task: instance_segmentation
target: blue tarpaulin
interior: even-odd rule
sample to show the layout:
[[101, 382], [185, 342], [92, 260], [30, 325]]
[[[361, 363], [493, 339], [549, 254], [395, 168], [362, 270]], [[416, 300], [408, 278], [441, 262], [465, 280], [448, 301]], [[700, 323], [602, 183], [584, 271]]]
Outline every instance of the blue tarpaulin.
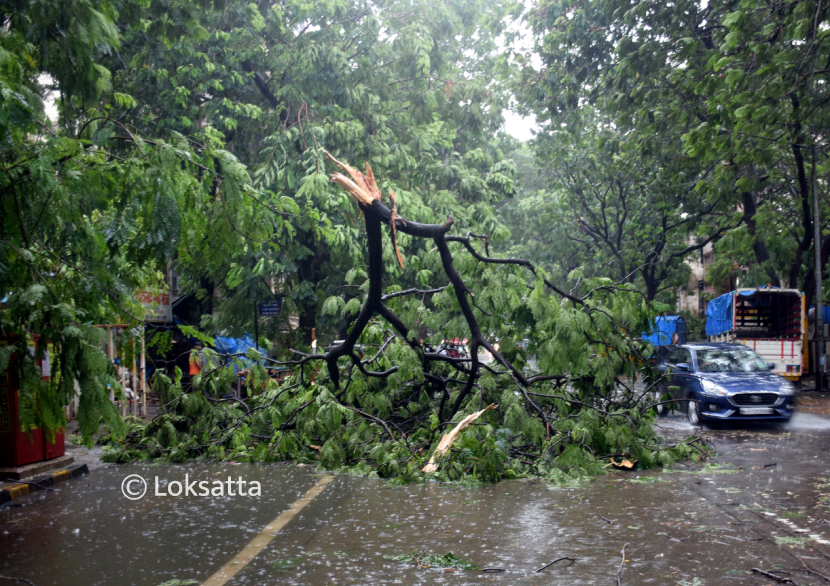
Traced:
[[656, 318], [651, 331], [642, 333], [643, 340], [650, 342], [654, 347], [668, 345], [672, 344], [673, 334], [678, 333], [678, 340], [674, 343], [686, 344], [686, 327], [685, 318], [678, 316], [661, 316]]
[[730, 292], [720, 296], [710, 301], [708, 305], [706, 313], [707, 319], [706, 321], [705, 332], [707, 336], [715, 336], [720, 335], [733, 329], [733, 303], [734, 293]]
[[[822, 305], [822, 323], [826, 324], [830, 323], [830, 306], [826, 305]], [[810, 321], [815, 321], [815, 305], [811, 305], [809, 309], [813, 311], [813, 316]]]
[[[233, 354], [242, 353], [243, 357], [234, 357], [249, 366], [252, 362], [244, 357], [244, 354], [251, 348], [255, 347], [253, 338], [249, 335], [241, 338], [219, 337], [215, 337], [215, 350], [220, 353], [225, 354]], [[235, 371], [238, 371], [238, 367], [235, 366]]]

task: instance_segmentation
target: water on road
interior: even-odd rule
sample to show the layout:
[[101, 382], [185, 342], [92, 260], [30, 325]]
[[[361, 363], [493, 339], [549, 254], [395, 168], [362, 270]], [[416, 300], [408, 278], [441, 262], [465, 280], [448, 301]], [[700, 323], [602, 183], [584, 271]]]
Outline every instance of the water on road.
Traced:
[[[622, 584], [735, 585], [773, 583], [751, 569], [778, 572], [799, 584], [824, 583], [822, 578], [804, 571], [802, 563], [827, 577], [830, 571], [830, 418], [799, 413], [790, 424], [773, 428], [761, 426], [698, 431], [718, 450], [713, 462], [677, 465], [670, 471], [616, 472], [576, 488], [553, 488], [539, 481], [517, 481], [473, 488], [436, 485], [391, 486], [381, 481], [339, 475], [317, 492], [311, 490], [322, 478], [308, 467], [288, 465], [248, 465], [191, 463], [184, 465], [107, 465], [96, 468], [88, 477], [61, 484], [55, 492], [40, 492], [0, 509], [0, 575], [25, 578], [38, 585], [138, 584], [201, 583], [229, 565], [241, 564], [227, 584], [614, 584], [619, 573]], [[262, 496], [153, 496], [156, 476], [161, 488], [186, 476], [192, 481], [238, 479], [261, 482]], [[150, 482], [148, 494], [134, 502], [122, 496], [121, 483], [129, 474], [139, 474]], [[679, 416], [659, 421], [668, 441], [693, 431]], [[255, 539], [265, 546], [247, 563], [239, 554]], [[446, 569], [437, 557], [452, 553], [463, 562]], [[278, 531], [262, 531], [278, 518], [288, 519]], [[535, 571], [556, 559], [568, 557], [545, 570]]]

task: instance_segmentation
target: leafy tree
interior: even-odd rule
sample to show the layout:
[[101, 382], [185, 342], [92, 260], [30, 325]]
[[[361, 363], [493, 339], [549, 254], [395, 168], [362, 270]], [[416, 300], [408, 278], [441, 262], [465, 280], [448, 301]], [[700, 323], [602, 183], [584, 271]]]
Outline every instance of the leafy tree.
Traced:
[[[148, 137], [126, 121], [126, 114], [139, 106], [135, 97], [116, 90], [110, 68], [121, 61], [122, 37], [115, 19], [140, 16], [144, 3], [64, 0], [0, 3], [0, 145], [0, 205], [3, 211], [0, 238], [0, 328], [7, 344], [0, 353], [0, 371], [14, 366], [21, 376], [22, 418], [24, 430], [40, 425], [51, 431], [64, 425], [63, 407], [74, 393], [75, 380], [80, 385], [80, 428], [88, 440], [102, 420], [117, 433], [124, 427], [108, 397], [107, 385], [118, 388], [114, 371], [104, 355], [100, 333], [90, 324], [101, 323], [141, 322], [140, 307], [133, 298], [134, 289], [163, 284], [160, 269], [190, 241], [210, 238], [229, 255], [244, 248], [244, 240], [224, 229], [228, 215], [245, 222], [247, 230], [263, 239], [278, 234], [285, 214], [297, 213], [292, 202], [276, 203], [263, 214], [246, 169], [214, 140], [197, 143], [178, 133]], [[46, 350], [46, 341], [52, 344], [53, 377], [48, 383], [42, 381], [33, 362]], [[41, 336], [36, 357], [26, 352], [32, 333]], [[52, 102], [58, 111], [57, 121], [45, 115]]]
[[[384, 198], [368, 165], [366, 174], [334, 160], [347, 173], [332, 176], [355, 199], [364, 219], [368, 257], [366, 292], [346, 338], [320, 355], [292, 351], [288, 361], [268, 361], [291, 372], [286, 380], [267, 379], [263, 365], [251, 366], [245, 401], [223, 399], [233, 386], [234, 371], [221, 365], [236, 362], [239, 356], [212, 356], [205, 375], [194, 378], [192, 389], [160, 376], [168, 412], [109, 451], [108, 458], [119, 461], [137, 457], [163, 457], [175, 460], [197, 456], [253, 461], [289, 459], [318, 462], [326, 468], [412, 481], [426, 478], [422, 467], [446, 427], [476, 416], [482, 425], [462, 431], [454, 450], [439, 460], [438, 479], [491, 481], [531, 474], [561, 480], [599, 473], [603, 457], [626, 452], [646, 466], [669, 463], [678, 457], [706, 455], [693, 441], [667, 447], [654, 434], [649, 390], [635, 390], [632, 384], [642, 364], [643, 341], [624, 332], [639, 331], [653, 313], [633, 289], [606, 279], [593, 280], [584, 296], [566, 293], [529, 260], [490, 257], [490, 238], [468, 232], [465, 236], [451, 234], [457, 222], [451, 217], [441, 224], [428, 224], [401, 217], [390, 191], [391, 209], [382, 202]], [[420, 239], [433, 242], [422, 260], [444, 285], [428, 290], [387, 285], [388, 259], [398, 256], [383, 245], [385, 231], [404, 250]], [[470, 336], [469, 356], [454, 357], [435, 349], [445, 333]], [[523, 339], [531, 341], [526, 351], [537, 353], [539, 374], [528, 374]], [[412, 326], [422, 320], [435, 334], [422, 341]], [[481, 363], [478, 351], [486, 349], [494, 359], [489, 365]], [[262, 360], [254, 350], [246, 357]]]
[[[698, 181], [708, 170], [695, 171], [694, 164], [675, 151], [662, 150], [642, 162], [637, 151], [626, 144], [626, 137], [601, 116], [587, 117], [585, 106], [580, 114], [585, 125], [575, 130], [554, 127], [540, 133], [536, 141], [536, 156], [540, 174], [547, 182], [547, 189], [519, 199], [511, 205], [513, 212], [508, 221], [513, 231], [515, 246], [533, 258], [550, 258], [548, 266], [557, 270], [561, 277], [575, 282], [579, 277], [611, 275], [616, 280], [637, 285], [648, 300], [671, 297], [671, 291], [684, 281], [688, 273], [683, 262], [687, 256], [717, 238], [731, 226], [722, 218], [724, 211], [717, 201], [710, 203], [701, 199], [695, 188]], [[532, 229], [522, 229], [529, 221]]]
[[[336, 331], [346, 322], [320, 310], [329, 295], [342, 295], [345, 268], [365, 264], [360, 223], [347, 199], [333, 191], [324, 172], [323, 151], [371, 162], [418, 219], [430, 221], [440, 213], [472, 218], [484, 229], [496, 231], [491, 203], [513, 194], [513, 168], [490, 139], [500, 124], [505, 95], [494, 74], [503, 66], [494, 38], [504, 30], [505, 5], [491, 2], [384, 2], [304, 2], [254, 3], [235, 1], [217, 3], [198, 14], [193, 10], [171, 11], [171, 6], [192, 6], [189, 2], [154, 2], [139, 21], [125, 28], [124, 68], [114, 72], [115, 83], [153, 107], [134, 108], [124, 118], [147, 134], [176, 131], [201, 144], [214, 138], [256, 172], [256, 184], [265, 190], [264, 206], [287, 198], [298, 208], [289, 232], [278, 239], [250, 238], [245, 253], [237, 259], [223, 254], [221, 242], [190, 242], [177, 264], [191, 290], [219, 301], [218, 312], [202, 324], [218, 331], [252, 331], [252, 301], [279, 295], [288, 299], [285, 314], [299, 313], [302, 338], [307, 343], [315, 325]], [[419, 271], [417, 248], [406, 262], [405, 279], [414, 284]], [[183, 38], [165, 31], [174, 24], [196, 32]], [[286, 328], [285, 319], [274, 328]]]
[[[174, 260], [188, 289], [216, 309], [201, 320], [212, 331], [250, 332], [252, 301], [281, 294], [300, 315], [302, 342], [318, 324], [345, 339], [320, 355], [282, 347], [276, 360], [252, 350], [245, 356], [223, 356], [206, 349], [208, 366], [187, 385], [177, 373], [158, 373], [155, 382], [166, 412], [110, 452], [114, 460], [139, 457], [315, 460], [325, 467], [413, 480], [445, 430], [490, 402], [499, 404], [463, 433], [441, 466], [440, 478], [493, 480], [533, 473], [556, 479], [599, 472], [607, 455], [627, 452], [647, 467], [704, 452], [691, 441], [668, 447], [653, 434], [650, 392], [633, 387], [642, 364], [643, 342], [627, 333], [640, 330], [654, 310], [626, 280], [586, 273], [579, 291], [570, 290], [531, 261], [490, 255], [509, 237], [495, 206], [514, 197], [516, 167], [506, 155], [516, 148], [497, 134], [509, 96], [503, 80], [512, 64], [497, 39], [510, 39], [506, 21], [514, 7], [494, 2], [243, 2], [236, 0], [7, 1], [2, 7], [0, 113], [3, 263], [0, 267], [3, 335], [17, 335], [2, 353], [4, 370], [16, 351], [28, 402], [27, 423], [57, 428], [75, 379], [81, 385], [81, 428], [88, 439], [103, 418], [117, 438], [122, 425], [106, 396], [106, 384], [116, 384], [93, 324], [124, 320], [138, 309], [131, 299], [135, 288], [161, 283], [161, 269]], [[23, 347], [31, 331], [54, 343], [61, 375], [44, 385]], [[353, 198], [331, 184], [326, 151], [343, 160], [366, 161], [368, 179], [349, 169], [369, 200], [338, 178]], [[436, 350], [442, 338], [469, 337], [471, 356], [456, 358]], [[230, 396], [238, 381], [234, 366], [248, 369], [244, 397]], [[51, 89], [60, 117], [53, 124], [43, 112]], [[482, 364], [479, 349], [492, 353], [494, 363]], [[271, 324], [270, 337], [285, 329], [285, 322]], [[631, 183], [654, 180], [640, 170]], [[267, 377], [265, 366], [280, 369], [281, 377]]]
[[724, 263], [749, 265], [751, 269], [745, 280], [751, 284], [768, 282], [813, 290], [807, 254], [812, 244], [809, 150], [816, 146], [819, 176], [826, 171], [826, 147], [820, 137], [826, 135], [827, 113], [826, 85], [822, 80], [828, 56], [826, 43], [828, 7], [816, 2], [727, 2], [663, 4], [649, 1], [633, 4], [613, 0], [586, 4], [571, 2], [540, 2], [533, 17], [544, 65], [541, 72], [527, 70], [525, 77], [531, 104], [538, 103], [545, 119], [580, 127], [584, 104], [591, 104], [611, 118], [630, 146], [633, 159], [644, 162], [662, 149], [672, 152], [682, 148], [686, 162], [709, 172], [697, 178], [696, 192], [707, 203], [732, 207], [740, 224], [731, 232], [729, 245], [718, 249]]

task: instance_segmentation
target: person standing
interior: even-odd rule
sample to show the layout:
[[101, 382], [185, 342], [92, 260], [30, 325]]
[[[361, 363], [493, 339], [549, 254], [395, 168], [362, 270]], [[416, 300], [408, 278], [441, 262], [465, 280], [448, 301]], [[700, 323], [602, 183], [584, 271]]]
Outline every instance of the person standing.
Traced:
[[205, 362], [202, 352], [202, 343], [197, 342], [194, 347], [195, 352], [191, 352], [189, 360], [189, 375], [192, 377], [199, 374]]

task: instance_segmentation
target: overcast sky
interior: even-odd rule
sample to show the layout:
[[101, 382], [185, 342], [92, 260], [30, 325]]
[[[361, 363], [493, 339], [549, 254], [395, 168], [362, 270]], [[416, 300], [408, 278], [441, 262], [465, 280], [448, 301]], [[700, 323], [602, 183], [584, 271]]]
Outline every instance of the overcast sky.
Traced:
[[534, 137], [530, 131], [537, 128], [537, 123], [534, 116], [524, 117], [510, 110], [505, 110], [503, 114], [505, 121], [505, 131], [516, 139], [523, 141], [527, 141]]

